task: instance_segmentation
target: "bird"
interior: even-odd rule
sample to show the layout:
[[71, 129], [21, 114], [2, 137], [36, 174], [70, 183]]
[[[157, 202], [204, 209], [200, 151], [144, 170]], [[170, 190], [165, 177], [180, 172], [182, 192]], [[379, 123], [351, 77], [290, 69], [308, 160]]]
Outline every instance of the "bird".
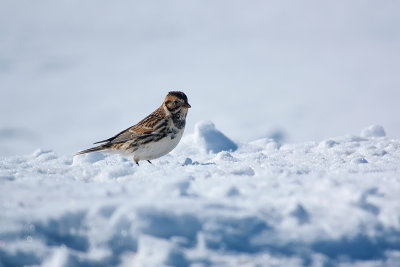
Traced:
[[139, 161], [146, 160], [151, 164], [151, 160], [164, 156], [174, 149], [178, 144], [184, 132], [188, 110], [191, 106], [188, 102], [187, 96], [182, 91], [169, 91], [160, 107], [136, 124], [124, 130], [110, 138], [94, 143], [99, 145], [79, 152], [74, 155], [79, 155], [97, 151], [114, 152], [127, 156], [132, 156], [135, 163], [139, 166]]

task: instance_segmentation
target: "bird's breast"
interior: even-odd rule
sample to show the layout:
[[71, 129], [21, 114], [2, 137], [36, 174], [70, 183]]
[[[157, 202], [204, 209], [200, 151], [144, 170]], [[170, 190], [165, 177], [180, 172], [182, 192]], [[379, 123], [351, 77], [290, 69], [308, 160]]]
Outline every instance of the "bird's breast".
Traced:
[[181, 139], [184, 131], [184, 129], [171, 128], [168, 135], [161, 139], [155, 142], [150, 142], [144, 145], [140, 146], [137, 150], [133, 152], [135, 158], [139, 160], [149, 160], [157, 158], [166, 155], [176, 147]]

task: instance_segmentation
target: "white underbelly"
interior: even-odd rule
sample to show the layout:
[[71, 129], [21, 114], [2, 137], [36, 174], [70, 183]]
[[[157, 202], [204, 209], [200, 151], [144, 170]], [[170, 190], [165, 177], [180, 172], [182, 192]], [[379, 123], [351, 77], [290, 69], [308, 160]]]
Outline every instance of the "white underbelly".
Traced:
[[167, 154], [175, 148], [178, 144], [183, 134], [183, 129], [176, 134], [175, 139], [171, 139], [171, 137], [166, 137], [156, 142], [147, 144], [134, 151], [132, 155], [133, 155], [135, 161], [144, 160], [150, 160], [158, 158]]

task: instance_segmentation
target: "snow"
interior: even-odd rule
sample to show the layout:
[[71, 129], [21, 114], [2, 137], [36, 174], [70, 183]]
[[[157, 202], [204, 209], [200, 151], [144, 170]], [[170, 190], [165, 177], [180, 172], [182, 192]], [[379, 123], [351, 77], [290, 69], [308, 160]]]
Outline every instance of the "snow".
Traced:
[[[194, 133], [186, 135], [174, 151], [150, 164], [142, 163], [138, 168], [131, 159], [116, 155], [95, 153], [72, 157], [41, 149], [29, 155], [3, 158], [0, 162], [0, 266], [40, 265], [45, 266], [290, 266], [396, 266], [400, 264], [400, 140], [381, 136], [382, 126], [372, 126], [361, 131], [378, 133], [367, 136], [347, 135], [322, 141], [291, 144], [278, 144], [276, 140], [265, 138], [251, 142], [235, 144], [212, 123], [203, 121], [196, 124]], [[216, 140], [225, 140], [224, 150], [219, 145], [214, 147]]]
[[361, 137], [381, 137], [386, 135], [385, 131], [383, 127], [379, 125], [371, 125], [371, 126], [365, 129], [361, 132]]
[[195, 138], [198, 144], [200, 142], [200, 147], [204, 147], [206, 152], [212, 152], [217, 153], [226, 150], [234, 151], [237, 149], [237, 145], [231, 140], [223, 134], [223, 133], [216, 129], [214, 124], [210, 121], [202, 121], [195, 126]]
[[[400, 74], [400, 30], [399, 1], [266, 1], [179, 1], [142, 1], [66, 0], [14, 1], [0, 1], [0, 266], [346, 266], [400, 266]], [[175, 150], [150, 164], [142, 161], [138, 168], [131, 159], [116, 155], [96, 153], [73, 157], [74, 153], [91, 146], [92, 142], [108, 138], [136, 123], [158, 107], [171, 89], [185, 91], [192, 107], [189, 111], [184, 136]]]

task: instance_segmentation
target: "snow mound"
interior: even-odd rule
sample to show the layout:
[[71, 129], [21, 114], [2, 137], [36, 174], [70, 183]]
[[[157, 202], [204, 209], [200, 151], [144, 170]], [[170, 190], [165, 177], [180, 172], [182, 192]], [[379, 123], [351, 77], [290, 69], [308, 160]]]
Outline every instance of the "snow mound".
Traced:
[[233, 151], [237, 150], [238, 146], [231, 140], [221, 132], [217, 130], [213, 122], [209, 121], [203, 121], [195, 124], [195, 137], [198, 143], [203, 147], [204, 147], [207, 152], [211, 152], [216, 153], [223, 151]]
[[386, 135], [385, 131], [383, 127], [378, 125], [373, 125], [366, 128], [361, 132], [361, 137], [366, 137], [364, 138], [373, 137], [382, 137], [386, 136]]
[[[222, 148], [209, 140], [221, 140], [226, 150], [215, 153], [205, 151], [193, 136], [189, 136], [174, 152], [148, 164], [144, 161], [138, 168], [132, 160], [118, 155], [94, 154], [75, 157], [58, 155], [49, 150], [37, 150], [33, 154], [0, 159], [0, 266], [222, 266], [400, 266], [400, 140], [351, 136], [331, 138], [321, 142], [279, 145], [272, 139], [262, 139], [233, 148], [232, 143], [210, 123], [198, 123], [196, 135], [213, 148]], [[217, 135], [222, 139], [208, 137], [210, 132]]]

